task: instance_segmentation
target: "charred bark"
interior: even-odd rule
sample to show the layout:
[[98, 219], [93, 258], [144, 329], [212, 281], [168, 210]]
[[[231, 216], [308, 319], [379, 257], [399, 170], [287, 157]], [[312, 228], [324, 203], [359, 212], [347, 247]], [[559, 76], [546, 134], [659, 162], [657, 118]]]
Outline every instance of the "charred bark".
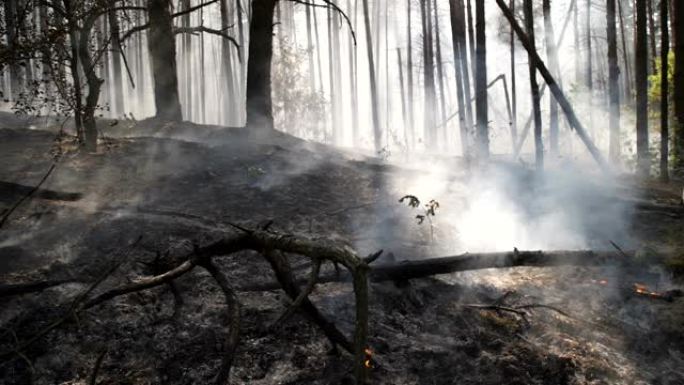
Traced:
[[252, 5], [252, 14], [249, 35], [249, 45], [246, 93], [248, 102], [246, 106], [247, 118], [246, 124], [248, 128], [260, 131], [272, 131], [274, 128], [271, 93], [271, 64], [273, 53], [273, 22], [276, 0], [253, 0]]
[[178, 121], [182, 120], [182, 114], [178, 90], [178, 80], [176, 66], [176, 51], [171, 12], [170, 11], [171, 4], [170, 0], [148, 0], [148, 13], [149, 21], [148, 42], [154, 86], [154, 97], [156, 109], [156, 117], [166, 120]]

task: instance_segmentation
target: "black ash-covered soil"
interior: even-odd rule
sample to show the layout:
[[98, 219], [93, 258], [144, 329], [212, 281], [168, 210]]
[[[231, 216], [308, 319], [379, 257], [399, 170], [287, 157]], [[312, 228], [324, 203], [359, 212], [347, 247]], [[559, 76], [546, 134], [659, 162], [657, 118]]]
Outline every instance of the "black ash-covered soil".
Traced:
[[[100, 291], [150, 272], [146, 264], [158, 254], [183, 253], [232, 231], [228, 223], [251, 225], [273, 219], [276, 231], [333, 239], [359, 249], [360, 254], [384, 248], [398, 259], [437, 256], [444, 250], [427, 242], [427, 228], [404, 222], [386, 213], [406, 209], [397, 202], [401, 194], [387, 181], [396, 175], [409, 180], [422, 172], [407, 165], [393, 165], [355, 153], [309, 143], [281, 134], [257, 137], [243, 130], [149, 121], [109, 123], [98, 154], [79, 153], [69, 137], [57, 137], [55, 125], [34, 123], [35, 129], [27, 130], [27, 121], [6, 118], [0, 133], [0, 181], [34, 186], [51, 166], [56, 153], [63, 153], [43, 189], [84, 194], [80, 200], [64, 201], [34, 197], [17, 209], [0, 231], [0, 283], [69, 278], [79, 280], [34, 294], [0, 299], [0, 354], [26, 341], [63, 315], [73, 299], [116, 261], [126, 260], [96, 291]], [[667, 289], [678, 287], [667, 268], [659, 268], [657, 251], [676, 252], [683, 218], [651, 212], [631, 212], [627, 226], [630, 246], [644, 244], [658, 250], [639, 252], [652, 266], [636, 273], [607, 268], [571, 267], [498, 269], [455, 274], [405, 282], [371, 284], [370, 346], [379, 365], [371, 370], [372, 384], [683, 384], [684, 376], [684, 299], [668, 302], [635, 296], [623, 289], [647, 277]], [[98, 384], [210, 384], [219, 366], [228, 324], [224, 297], [205, 270], [197, 269], [176, 281], [183, 302], [179, 306], [168, 286], [121, 297], [89, 310], [42, 337], [19, 355], [10, 355], [0, 361], [0, 384], [86, 384], [98, 357], [105, 351]], [[231, 376], [231, 384], [351, 384], [351, 357], [335, 352], [317, 327], [297, 313], [276, 330], [267, 328], [289, 304], [285, 295], [280, 291], [241, 291], [242, 332]], [[351, 336], [354, 319], [352, 288], [348, 283], [319, 284], [311, 299], [346, 333]], [[244, 252], [215, 259], [235, 287], [274, 281], [271, 269], [259, 254]], [[474, 309], [465, 305], [494, 303], [505, 296], [505, 304], [549, 304], [567, 314], [544, 308], [530, 310], [524, 319], [515, 313]], [[677, 189], [645, 186], [637, 192], [631, 184], [628, 193], [670, 204], [677, 204]], [[9, 209], [20, 196], [1, 196], [0, 209]], [[291, 256], [294, 266], [305, 263], [300, 257]]]

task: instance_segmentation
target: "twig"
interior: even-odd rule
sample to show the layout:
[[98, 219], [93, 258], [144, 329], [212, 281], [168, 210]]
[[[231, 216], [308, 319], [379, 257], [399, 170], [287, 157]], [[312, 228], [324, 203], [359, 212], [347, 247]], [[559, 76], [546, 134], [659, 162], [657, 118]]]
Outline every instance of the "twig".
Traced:
[[55, 169], [58, 163], [58, 159], [56, 159], [43, 177], [37, 185], [21, 198], [9, 209], [5, 212], [0, 220], [0, 229], [6, 223], [9, 217], [22, 203], [28, 199], [37, 191], [38, 191], [43, 184]]
[[88, 385], [96, 385], [97, 381], [97, 377], [105, 356], [107, 352], [107, 349], [103, 349], [103, 350], [98, 356], [95, 362], [95, 364], [91, 374], [88, 381]]
[[271, 326], [270, 328], [273, 329], [276, 327], [294, 313], [294, 312], [311, 293], [314, 288], [320, 272], [321, 264], [321, 260], [316, 260], [313, 264], [311, 271], [309, 280], [304, 288], [293, 302], [278, 318]]

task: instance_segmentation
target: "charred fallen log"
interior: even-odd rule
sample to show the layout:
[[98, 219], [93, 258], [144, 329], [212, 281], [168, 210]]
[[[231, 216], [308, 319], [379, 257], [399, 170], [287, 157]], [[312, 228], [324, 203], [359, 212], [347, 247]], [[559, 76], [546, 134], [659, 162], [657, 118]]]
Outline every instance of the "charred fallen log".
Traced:
[[[371, 266], [368, 272], [368, 277], [371, 282], [394, 281], [401, 281], [463, 271], [496, 268], [505, 268], [525, 266], [545, 267], [567, 265], [595, 266], [600, 265], [620, 265], [627, 266], [631, 264], [634, 253], [619, 251], [596, 251], [584, 250], [552, 251], [548, 252], [540, 251], [519, 251], [517, 249], [509, 252], [481, 253], [470, 253], [454, 256], [405, 261], [394, 264], [383, 264]], [[318, 282], [342, 282], [351, 280], [346, 272], [330, 272], [319, 276]], [[279, 289], [280, 285], [270, 282], [243, 286], [237, 289], [241, 291], [262, 291]], [[298, 282], [303, 285], [304, 280]]]
[[29, 194], [34, 197], [48, 200], [63, 201], [76, 201], [82, 198], [82, 194], [80, 193], [61, 192], [48, 189], [38, 188], [31, 194], [31, 192], [35, 187], [4, 181], [0, 181], [0, 200], [9, 202], [13, 202], [18, 199]]

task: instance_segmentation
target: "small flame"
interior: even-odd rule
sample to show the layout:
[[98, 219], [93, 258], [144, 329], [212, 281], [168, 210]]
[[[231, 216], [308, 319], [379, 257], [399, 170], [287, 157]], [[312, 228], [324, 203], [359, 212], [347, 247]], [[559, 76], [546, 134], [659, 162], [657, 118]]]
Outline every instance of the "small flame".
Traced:
[[598, 279], [600, 280], [592, 279], [591, 281], [592, 283], [604, 286], [607, 286], [608, 284], [608, 280], [604, 279]]
[[372, 368], [372, 362], [371, 358], [372, 356], [372, 352], [370, 348], [365, 348], [364, 351], [365, 355], [364, 366], [369, 369]]
[[660, 297], [662, 295], [659, 293], [650, 291], [648, 287], [646, 285], [638, 283], [635, 283], [634, 286], [635, 293], [648, 295], [656, 297]]

